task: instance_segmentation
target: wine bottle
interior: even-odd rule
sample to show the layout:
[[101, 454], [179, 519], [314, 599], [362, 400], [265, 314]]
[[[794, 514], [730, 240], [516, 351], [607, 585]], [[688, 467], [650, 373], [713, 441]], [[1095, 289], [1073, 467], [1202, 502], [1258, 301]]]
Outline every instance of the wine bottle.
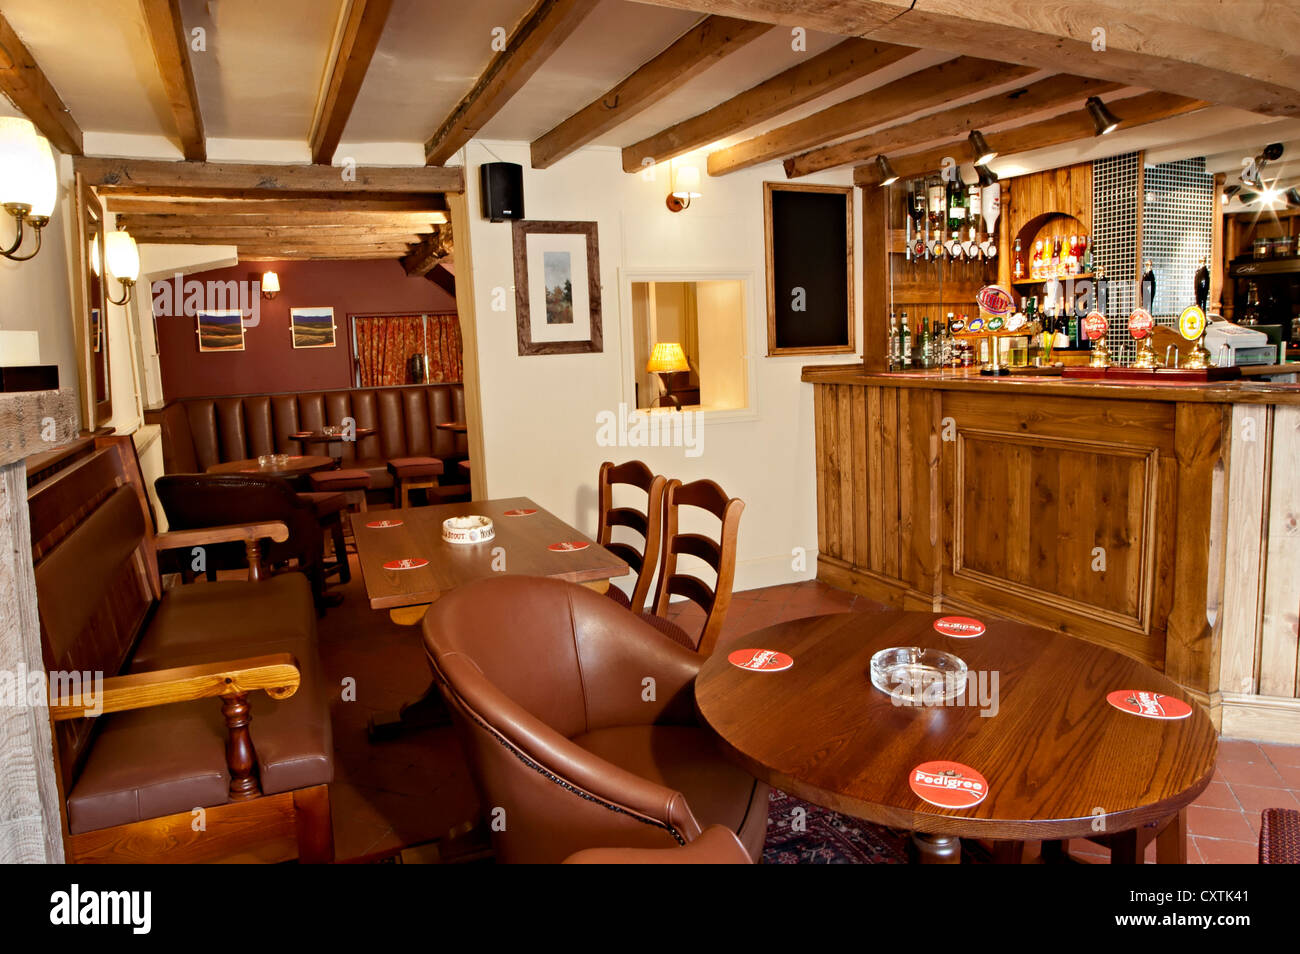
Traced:
[[912, 344], [908, 314], [905, 310], [901, 315], [901, 322], [900, 335], [901, 339], [900, 350], [900, 361], [899, 366], [902, 371], [912, 368]]
[[961, 229], [965, 222], [966, 216], [966, 195], [960, 177], [954, 169], [947, 188], [947, 227], [949, 231], [955, 232]]
[[898, 369], [901, 362], [901, 342], [895, 313], [891, 312], [888, 345], [888, 362], [889, 370], [893, 371]]
[[1014, 242], [1013, 255], [1013, 280], [1020, 281], [1025, 278], [1025, 269], [1020, 237], [1017, 237]]
[[1156, 279], [1151, 262], [1147, 259], [1143, 264], [1143, 271], [1141, 281], [1141, 291], [1142, 307], [1152, 314], [1156, 295]]
[[1210, 286], [1210, 274], [1206, 262], [1206, 258], [1202, 257], [1199, 261], [1199, 266], [1194, 276], [1194, 296], [1197, 307], [1203, 312], [1207, 310]]
[[928, 317], [923, 317], [919, 340], [920, 368], [928, 369], [932, 366], [933, 358], [933, 344]]

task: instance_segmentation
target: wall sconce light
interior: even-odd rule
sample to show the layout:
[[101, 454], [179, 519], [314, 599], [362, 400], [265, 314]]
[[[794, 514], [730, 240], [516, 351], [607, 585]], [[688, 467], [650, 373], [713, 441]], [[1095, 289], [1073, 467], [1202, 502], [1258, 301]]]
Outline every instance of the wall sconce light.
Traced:
[[899, 176], [893, 168], [886, 156], [882, 155], [877, 155], [875, 162], [878, 172], [881, 178], [880, 186], [885, 187], [891, 185], [898, 180]]
[[661, 343], [656, 343], [646, 366], [646, 372], [659, 374], [664, 390], [664, 396], [670, 399], [677, 410], [681, 410], [682, 406], [680, 400], [671, 393], [668, 374], [690, 371], [690, 367], [680, 343]]
[[105, 234], [105, 263], [109, 272], [122, 284], [122, 299], [114, 299], [111, 295], [107, 298], [110, 304], [122, 306], [130, 301], [133, 287], [139, 277], [140, 262], [137, 244], [127, 231], [119, 230]]
[[261, 291], [262, 297], [269, 300], [274, 299], [281, 289], [277, 273], [273, 271], [268, 271], [263, 273], [261, 281]]
[[1094, 124], [1096, 136], [1103, 136], [1115, 130], [1120, 125], [1120, 121], [1108, 108], [1098, 96], [1091, 96], [1086, 100], [1085, 107]]
[[700, 172], [698, 167], [693, 165], [683, 165], [675, 171], [672, 177], [672, 190], [665, 201], [670, 212], [679, 212], [689, 207], [692, 199], [701, 197], [700, 189]]
[[[48, 224], [57, 200], [58, 190], [57, 169], [49, 141], [38, 134], [30, 120], [12, 117], [0, 117], [0, 203], [16, 222], [15, 238], [8, 248], [0, 249], [0, 255], [14, 261], [28, 261], [40, 252], [43, 228]], [[24, 256], [17, 253], [25, 238], [25, 227], [29, 227], [36, 235], [35, 248]]]
[[984, 166], [997, 157], [998, 153], [990, 147], [980, 130], [972, 130], [968, 137], [974, 159], [974, 164], [978, 167]]

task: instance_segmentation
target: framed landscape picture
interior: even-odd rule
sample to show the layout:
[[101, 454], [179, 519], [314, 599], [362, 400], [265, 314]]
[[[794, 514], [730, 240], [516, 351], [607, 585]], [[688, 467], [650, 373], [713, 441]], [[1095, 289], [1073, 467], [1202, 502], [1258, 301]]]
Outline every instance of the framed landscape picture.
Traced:
[[600, 277], [598, 255], [597, 224], [590, 222], [514, 221], [513, 239], [518, 347], [519, 355], [598, 353], [603, 350]]
[[336, 345], [333, 307], [317, 307], [315, 308], [291, 308], [290, 313], [290, 321], [292, 344], [294, 348], [330, 348]]
[[197, 333], [200, 352], [229, 351], [241, 351], [245, 349], [243, 315], [239, 310], [222, 310], [216, 311], [200, 312], [197, 317]]

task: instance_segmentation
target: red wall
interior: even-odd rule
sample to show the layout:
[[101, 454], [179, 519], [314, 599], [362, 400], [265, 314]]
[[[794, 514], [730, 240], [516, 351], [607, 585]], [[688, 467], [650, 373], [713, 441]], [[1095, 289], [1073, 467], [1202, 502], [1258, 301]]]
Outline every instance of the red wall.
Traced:
[[[408, 277], [397, 260], [360, 260], [356, 261], [311, 261], [253, 262], [184, 276], [186, 281], [258, 281], [265, 270], [277, 271], [282, 289], [274, 300], [260, 299], [260, 324], [245, 329], [245, 351], [199, 353], [194, 316], [156, 317], [161, 378], [165, 399], [351, 387], [352, 374], [349, 314], [455, 312], [455, 299], [424, 277]], [[289, 308], [333, 306], [336, 328], [335, 348], [293, 349], [289, 329]]]

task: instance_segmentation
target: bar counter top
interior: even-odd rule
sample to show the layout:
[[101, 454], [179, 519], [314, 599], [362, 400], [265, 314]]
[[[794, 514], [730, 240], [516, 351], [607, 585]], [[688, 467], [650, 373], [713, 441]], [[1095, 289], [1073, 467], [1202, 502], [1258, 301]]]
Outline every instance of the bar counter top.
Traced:
[[1256, 380], [1259, 376], [1271, 374], [1300, 374], [1300, 363], [1243, 369], [1248, 376], [1237, 380], [1205, 383], [1187, 382], [1104, 381], [1093, 379], [1069, 379], [1048, 373], [1019, 373], [998, 377], [980, 375], [979, 369], [891, 371], [866, 370], [861, 364], [805, 366], [802, 373], [802, 381], [817, 384], [838, 384], [996, 393], [1022, 397], [1051, 396], [1082, 397], [1116, 400], [1138, 400], [1189, 403], [1300, 405], [1300, 385]]

